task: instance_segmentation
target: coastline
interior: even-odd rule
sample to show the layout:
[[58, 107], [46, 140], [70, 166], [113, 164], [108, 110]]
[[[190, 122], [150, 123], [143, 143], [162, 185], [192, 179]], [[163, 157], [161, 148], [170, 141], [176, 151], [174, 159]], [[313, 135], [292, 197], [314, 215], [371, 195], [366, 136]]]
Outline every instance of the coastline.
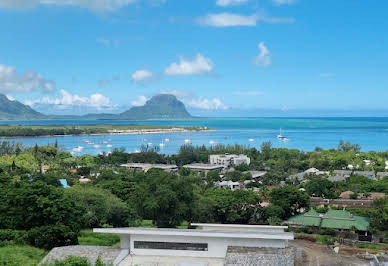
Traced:
[[78, 136], [92, 136], [115, 135], [132, 135], [153, 134], [176, 133], [199, 132], [208, 132], [215, 131], [215, 129], [203, 128], [193, 129], [181, 128], [177, 127], [177, 128], [144, 129], [140, 129], [116, 130], [117, 129], [112, 130], [108, 130], [108, 132], [94, 133], [86, 134], [88, 133], [78, 134], [74, 134], [52, 135], [30, 136], [1, 136], [0, 134], [0, 139], [5, 139], [28, 138], [36, 138], [55, 137]]

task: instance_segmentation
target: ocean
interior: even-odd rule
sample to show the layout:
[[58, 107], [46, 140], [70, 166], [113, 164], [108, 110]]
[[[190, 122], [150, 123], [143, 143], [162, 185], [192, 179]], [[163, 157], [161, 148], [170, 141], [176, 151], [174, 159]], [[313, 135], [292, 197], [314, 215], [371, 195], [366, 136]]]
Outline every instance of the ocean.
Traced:
[[[56, 141], [70, 152], [77, 147], [83, 147], [82, 152], [77, 152], [76, 155], [85, 154], [97, 154], [101, 152], [108, 152], [115, 148], [124, 147], [127, 152], [135, 152], [143, 145], [149, 143], [159, 147], [160, 142], [165, 145], [159, 149], [161, 153], [170, 154], [177, 153], [180, 147], [185, 144], [185, 139], [190, 139], [193, 145], [204, 145], [208, 146], [218, 144], [239, 144], [259, 148], [262, 142], [271, 141], [273, 147], [280, 147], [310, 151], [318, 147], [327, 149], [336, 148], [340, 140], [360, 144], [363, 151], [388, 151], [388, 118], [355, 117], [349, 118], [331, 117], [329, 118], [203, 118], [184, 120], [147, 120], [143, 121], [87, 120], [43, 120], [21, 121], [0, 121], [0, 124], [45, 125], [76, 125], [99, 124], [142, 124], [184, 126], [204, 126], [216, 130], [205, 132], [171, 133], [153, 134], [121, 135], [79, 136], [45, 137], [21, 138], [2, 138], [2, 140], [9, 140], [22, 143], [27, 146], [52, 144]], [[281, 127], [282, 133], [289, 141], [285, 142], [277, 138]], [[84, 140], [86, 139], [94, 144], [89, 145]], [[166, 142], [167, 137], [170, 141]]]

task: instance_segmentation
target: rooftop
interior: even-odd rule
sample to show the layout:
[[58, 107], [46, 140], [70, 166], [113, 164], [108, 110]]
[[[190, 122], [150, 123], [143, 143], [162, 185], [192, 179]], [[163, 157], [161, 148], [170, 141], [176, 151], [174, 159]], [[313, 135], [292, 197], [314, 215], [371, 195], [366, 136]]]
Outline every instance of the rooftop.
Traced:
[[198, 163], [192, 163], [194, 164], [188, 164], [183, 166], [186, 168], [194, 169], [207, 170], [217, 170], [222, 169], [225, 167], [221, 165], [212, 164]]

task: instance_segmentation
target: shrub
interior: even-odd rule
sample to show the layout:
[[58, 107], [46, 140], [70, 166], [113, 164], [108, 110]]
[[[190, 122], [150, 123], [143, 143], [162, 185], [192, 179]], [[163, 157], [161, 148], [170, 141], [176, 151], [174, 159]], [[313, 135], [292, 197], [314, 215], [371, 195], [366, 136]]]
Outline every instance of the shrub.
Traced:
[[59, 225], [45, 226], [39, 227], [31, 229], [28, 234], [29, 243], [33, 246], [49, 250], [55, 247], [70, 245], [78, 244], [77, 234], [76, 232], [72, 232], [70, 228], [64, 225], [57, 224]]
[[69, 256], [64, 260], [57, 260], [50, 263], [46, 263], [41, 266], [88, 266], [92, 265], [88, 262], [87, 258], [81, 257]]
[[43, 258], [46, 254], [46, 251], [36, 248], [29, 246], [24, 246], [8, 245], [0, 248], [0, 265], [13, 266], [34, 266], [38, 264]]
[[0, 229], [0, 242], [11, 242], [15, 244], [27, 244], [28, 242], [28, 235], [26, 231], [22, 230], [1, 229]]

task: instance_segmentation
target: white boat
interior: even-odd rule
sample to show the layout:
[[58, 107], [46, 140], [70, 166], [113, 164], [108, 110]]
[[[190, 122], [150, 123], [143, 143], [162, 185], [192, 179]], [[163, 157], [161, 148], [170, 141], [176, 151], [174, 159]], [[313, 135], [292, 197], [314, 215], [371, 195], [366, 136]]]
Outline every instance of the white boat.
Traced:
[[146, 144], [149, 146], [152, 146], [154, 144], [150, 142]]
[[212, 140], [211, 141], [210, 139], [209, 144], [214, 145], [212, 144], [216, 144], [216, 142]]
[[166, 145], [164, 143], [160, 143], [159, 145], [160, 147], [164, 147]]
[[136, 149], [135, 148], [135, 153], [140, 153], [140, 150]]
[[191, 144], [191, 140], [190, 139], [186, 139], [184, 140], [185, 144]]
[[103, 144], [107, 144], [109, 142], [107, 141], [103, 141]]
[[100, 148], [100, 145], [96, 144], [92, 146], [97, 149]]
[[110, 144], [106, 145], [106, 147], [111, 148], [112, 146], [113, 145]]
[[285, 137], [283, 139], [284, 142], [289, 142], [291, 140]]
[[75, 153], [81, 153], [83, 149], [83, 147], [81, 146], [79, 146], [75, 148], [74, 147], [72, 151]]
[[169, 142], [171, 140], [169, 138], [165, 138], [164, 140], [165, 142]]
[[253, 142], [254, 140], [255, 139], [251, 138], [250, 137], [249, 142]]
[[280, 127], [280, 134], [278, 135], [277, 136], [278, 139], [285, 139], [286, 137], [282, 135], [282, 130]]

